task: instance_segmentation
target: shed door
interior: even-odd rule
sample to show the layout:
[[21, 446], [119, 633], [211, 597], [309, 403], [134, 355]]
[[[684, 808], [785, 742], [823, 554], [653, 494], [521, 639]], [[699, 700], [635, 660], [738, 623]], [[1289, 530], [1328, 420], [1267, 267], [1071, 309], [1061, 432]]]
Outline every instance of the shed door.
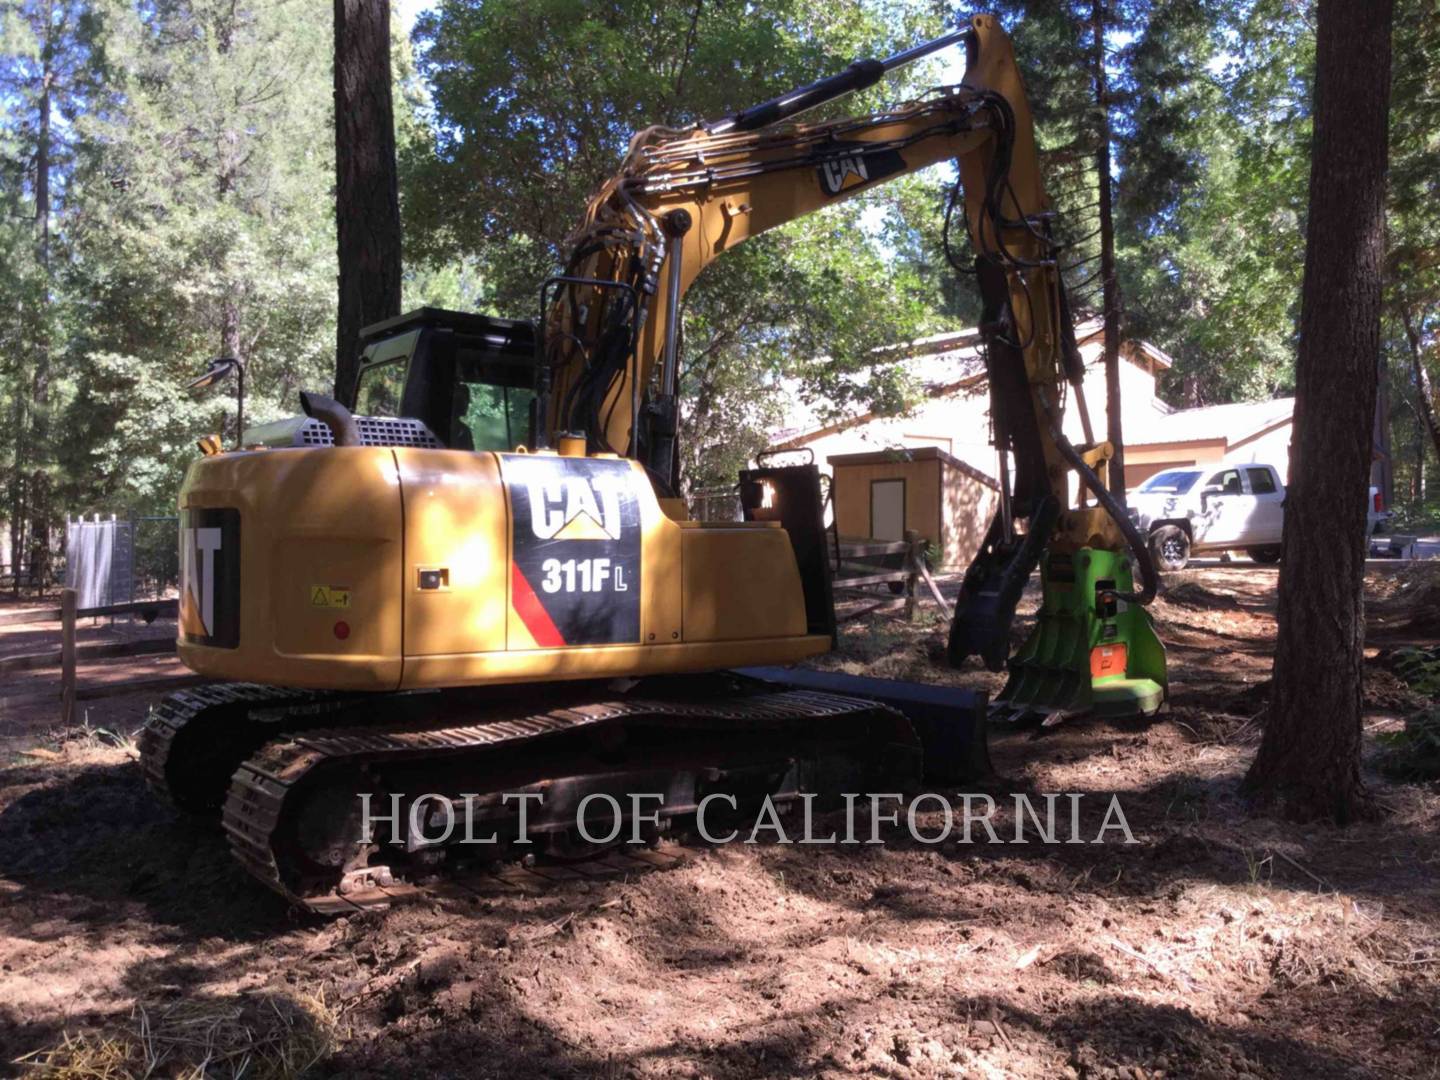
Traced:
[[871, 481], [871, 536], [878, 540], [897, 541], [904, 539], [905, 525], [905, 481], [901, 479]]

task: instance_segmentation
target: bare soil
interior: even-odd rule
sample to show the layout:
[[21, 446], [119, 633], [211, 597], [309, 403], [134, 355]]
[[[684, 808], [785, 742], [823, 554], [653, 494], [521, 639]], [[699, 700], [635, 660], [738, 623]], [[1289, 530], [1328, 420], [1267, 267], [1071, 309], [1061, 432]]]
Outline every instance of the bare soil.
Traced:
[[[609, 881], [567, 883], [540, 894], [445, 896], [405, 908], [325, 922], [299, 916], [233, 868], [217, 829], [175, 817], [147, 796], [126, 734], [144, 718], [140, 703], [119, 698], [90, 702], [91, 730], [42, 731], [40, 716], [4, 714], [6, 756], [0, 788], [0, 1063], [76, 1038], [58, 1061], [109, 1048], [134, 1072], [143, 1053], [169, 1053], [156, 1072], [168, 1076], [208, 1045], [215, 1075], [230, 1075], [249, 1039], [292, 1040], [293, 1055], [253, 1052], [262, 1072], [357, 1076], [480, 1076], [1291, 1077], [1440, 1077], [1440, 790], [1369, 779], [1390, 812], [1381, 822], [1341, 828], [1298, 826], [1252, 815], [1234, 793], [1257, 742], [1274, 638], [1274, 569], [1235, 565], [1174, 574], [1153, 611], [1172, 660], [1172, 710], [1153, 723], [1070, 722], [1051, 729], [995, 732], [991, 751], [1001, 778], [983, 786], [1004, 808], [1011, 793], [1082, 792], [1082, 838], [1093, 839], [1110, 796], [1118, 796], [1135, 843], [1110, 830], [1103, 843], [924, 845], [891, 830], [884, 846], [691, 845], [679, 868]], [[1372, 572], [1367, 741], [1372, 762], [1381, 736], [1419, 703], [1387, 668], [1388, 651], [1434, 626], [1435, 566]], [[931, 608], [912, 624], [881, 618], [851, 626], [825, 667], [999, 689], [999, 675], [944, 667], [945, 626]], [[226, 1017], [194, 1037], [196, 1014]], [[995, 818], [1002, 837], [1015, 830], [1008, 810]]]

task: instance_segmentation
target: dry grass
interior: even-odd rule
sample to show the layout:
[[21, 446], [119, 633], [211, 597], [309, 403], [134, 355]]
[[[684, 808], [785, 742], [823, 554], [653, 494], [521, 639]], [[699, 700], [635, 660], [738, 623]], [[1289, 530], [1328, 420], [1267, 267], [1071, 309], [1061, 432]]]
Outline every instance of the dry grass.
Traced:
[[319, 995], [295, 1001], [266, 996], [225, 999], [198, 999], [181, 1001], [153, 1011], [137, 1004], [123, 1028], [66, 1034], [58, 1045], [26, 1055], [14, 1063], [27, 1069], [27, 1075], [63, 1080], [115, 1080], [161, 1076], [197, 1080], [201, 1078], [238, 1077], [271, 1080], [301, 1076], [333, 1050], [338, 1041], [338, 1015]]

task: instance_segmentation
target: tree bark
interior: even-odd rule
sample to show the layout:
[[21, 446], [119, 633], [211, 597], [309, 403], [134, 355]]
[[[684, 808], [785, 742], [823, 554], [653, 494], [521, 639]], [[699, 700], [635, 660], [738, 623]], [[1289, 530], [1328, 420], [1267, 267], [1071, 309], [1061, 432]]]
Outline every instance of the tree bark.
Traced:
[[1423, 440], [1417, 438], [1416, 447], [1416, 458], [1415, 475], [1412, 489], [1413, 493], [1412, 501], [1418, 505], [1423, 504], [1426, 497], [1425, 457]]
[[1379, 488], [1386, 509], [1392, 508], [1394, 501], [1394, 474], [1392, 452], [1390, 390], [1387, 351], [1382, 348], [1378, 359], [1376, 404], [1373, 435], [1375, 459], [1372, 468], [1372, 483]]
[[47, 467], [52, 451], [49, 427], [49, 394], [51, 375], [50, 306], [50, 242], [52, 142], [52, 112], [54, 81], [55, 30], [52, 3], [44, 8], [45, 29], [41, 49], [42, 65], [37, 128], [35, 193], [35, 230], [36, 256], [42, 279], [34, 314], [34, 366], [31, 383], [31, 430], [28, 441], [31, 470], [27, 493], [30, 514], [28, 567], [32, 582], [42, 588], [51, 573], [51, 477]]
[[1262, 743], [1243, 785], [1258, 800], [1277, 803], [1288, 817], [1346, 822], [1372, 811], [1360, 774], [1366, 509], [1379, 352], [1389, 89], [1393, 0], [1319, 0], [1311, 171], [1289, 486], [1286, 497], [1275, 663]]
[[1440, 457], [1440, 417], [1437, 417], [1436, 402], [1424, 357], [1419, 332], [1409, 307], [1401, 305], [1400, 313], [1409, 349], [1419, 402], [1418, 410], [1435, 448], [1437, 457]]
[[1094, 81], [1099, 129], [1096, 156], [1098, 208], [1100, 225], [1103, 314], [1103, 348], [1106, 388], [1107, 437], [1113, 452], [1109, 464], [1109, 489], [1123, 506], [1125, 499], [1125, 475], [1120, 375], [1119, 362], [1121, 301], [1115, 264], [1112, 179], [1111, 174], [1111, 131], [1105, 53], [1105, 12], [1103, 0], [1092, 0], [1092, 29], [1094, 37]]
[[401, 299], [401, 232], [390, 67], [390, 0], [334, 0], [335, 47], [334, 80], [337, 185], [336, 209], [339, 274], [335, 392], [338, 399], [349, 402], [354, 391], [360, 351], [360, 331], [364, 326], [399, 314]]

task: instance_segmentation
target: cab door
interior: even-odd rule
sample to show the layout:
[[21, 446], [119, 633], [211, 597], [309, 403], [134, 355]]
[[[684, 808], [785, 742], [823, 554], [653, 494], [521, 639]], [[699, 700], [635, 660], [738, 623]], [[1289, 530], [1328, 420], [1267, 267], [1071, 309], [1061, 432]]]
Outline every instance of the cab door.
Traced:
[[1240, 468], [1225, 468], [1209, 476], [1202, 485], [1200, 522], [1196, 530], [1197, 541], [1206, 546], [1219, 547], [1241, 543], [1248, 536], [1251, 519], [1255, 510], [1255, 497], [1246, 492]]
[[1274, 470], [1268, 466], [1253, 466], [1244, 469], [1246, 487], [1255, 502], [1250, 525], [1250, 534], [1246, 538], [1247, 543], [1260, 544], [1280, 544], [1283, 522], [1283, 509], [1284, 493], [1279, 484]]

